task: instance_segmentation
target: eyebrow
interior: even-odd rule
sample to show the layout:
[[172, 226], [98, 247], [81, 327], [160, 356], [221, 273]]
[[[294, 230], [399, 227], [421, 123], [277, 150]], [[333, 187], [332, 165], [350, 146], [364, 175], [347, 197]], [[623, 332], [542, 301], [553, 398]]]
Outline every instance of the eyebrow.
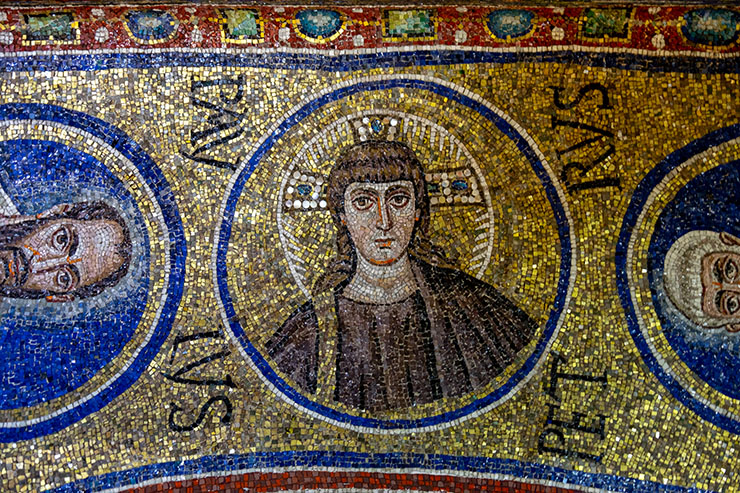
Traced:
[[76, 252], [78, 247], [79, 241], [78, 235], [75, 229], [70, 228], [71, 237], [67, 255], [69, 259], [72, 258]]
[[364, 193], [371, 194], [375, 196], [379, 195], [378, 191], [372, 188], [358, 188], [356, 189], [351, 191], [349, 194], [354, 195], [358, 193]]
[[386, 195], [388, 195], [392, 193], [394, 193], [400, 190], [405, 192], [412, 193], [409, 189], [409, 187], [404, 185], [397, 185], [395, 186], [390, 188], [386, 191]]

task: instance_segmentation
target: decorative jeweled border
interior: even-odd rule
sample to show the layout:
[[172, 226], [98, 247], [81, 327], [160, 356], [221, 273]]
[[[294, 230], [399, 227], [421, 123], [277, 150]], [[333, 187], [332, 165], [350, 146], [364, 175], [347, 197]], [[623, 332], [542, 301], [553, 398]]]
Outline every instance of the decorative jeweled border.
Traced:
[[272, 48], [289, 48], [331, 50], [429, 45], [465, 47], [501, 47], [532, 48], [568, 46], [639, 50], [645, 54], [676, 51], [712, 53], [718, 55], [740, 52], [740, 9], [727, 7], [675, 6], [529, 7], [438, 7], [430, 8], [370, 7], [268, 7], [257, 5], [219, 7], [205, 6], [85, 6], [53, 9], [10, 7], [0, 9], [0, 52], [19, 52], [74, 49], [86, 51], [129, 48], [194, 48], [213, 49], [254, 45]]

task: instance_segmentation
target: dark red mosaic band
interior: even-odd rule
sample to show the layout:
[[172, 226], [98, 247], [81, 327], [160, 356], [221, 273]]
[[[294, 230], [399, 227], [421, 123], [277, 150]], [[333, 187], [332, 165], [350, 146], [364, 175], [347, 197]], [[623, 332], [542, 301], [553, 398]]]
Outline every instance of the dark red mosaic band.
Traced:
[[266, 493], [275, 491], [330, 490], [343, 490], [348, 489], [363, 490], [438, 492], [471, 492], [513, 493], [517, 492], [538, 493], [565, 493], [582, 491], [538, 484], [531, 484], [515, 481], [475, 478], [465, 478], [443, 475], [428, 475], [385, 473], [348, 472], [292, 471], [280, 473], [250, 473], [227, 476], [199, 478], [181, 481], [170, 481], [124, 490], [128, 493], [151, 493], [160, 492], [193, 493], [247, 491], [257, 493]]

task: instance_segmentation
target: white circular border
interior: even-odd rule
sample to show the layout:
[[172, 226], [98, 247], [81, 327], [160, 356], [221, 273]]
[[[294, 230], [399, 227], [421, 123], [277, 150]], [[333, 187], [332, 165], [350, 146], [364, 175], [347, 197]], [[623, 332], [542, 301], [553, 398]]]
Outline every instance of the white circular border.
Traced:
[[[697, 392], [693, 385], [674, 372], [672, 367], [667, 363], [655, 346], [644, 322], [639, 304], [634, 292], [635, 281], [633, 277], [633, 271], [632, 267], [634, 254], [634, 247], [637, 240], [635, 235], [631, 233], [626, 257], [627, 277], [630, 295], [635, 311], [638, 324], [643, 337], [651, 352], [662, 369], [674, 379], [685, 390], [695, 399], [702, 403], [716, 413], [736, 421], [740, 421], [740, 415], [734, 413], [718, 406]], [[693, 156], [671, 170], [652, 190], [645, 202], [632, 230], [634, 231], [643, 224], [648, 210], [657, 197], [678, 174], [698, 161], [706, 161], [706, 156], [715, 153], [720, 152], [727, 147], [740, 142], [740, 137], [722, 143]]]
[[[168, 267], [165, 271], [162, 296], [158, 307], [151, 325], [148, 330], [145, 338], [115, 375], [110, 378], [92, 392], [80, 399], [62, 408], [51, 412], [43, 416], [23, 421], [0, 422], [0, 428], [18, 428], [38, 424], [68, 412], [91, 399], [114, 383], [134, 362], [143, 348], [149, 343], [159, 321], [165, 302], [168, 293], [166, 287], [169, 283], [170, 272]], [[154, 208], [154, 216], [158, 221], [164, 232], [169, 229], [164, 225], [162, 211], [157, 201], [153, 199], [154, 195], [134, 164], [117, 150], [99, 138], [81, 129], [47, 120], [26, 119], [28, 120], [7, 120], [0, 122], [0, 133], [8, 127], [32, 124], [43, 126], [57, 127], [73, 134], [79, 135], [83, 140], [88, 139], [100, 146], [113, 155], [134, 175], [150, 199]], [[164, 248], [165, 254], [165, 265], [170, 266], [170, 255], [169, 248]], [[88, 154], [84, 149], [77, 149]], [[41, 403], [46, 404], [55, 399]]]
[[517, 123], [495, 106], [489, 104], [479, 95], [456, 84], [432, 76], [407, 74], [369, 76], [347, 80], [331, 86], [309, 95], [285, 112], [281, 118], [268, 127], [260, 138], [252, 147], [237, 169], [233, 172], [225, 190], [220, 208], [214, 238], [219, 238], [228, 199], [239, 176], [249, 162], [249, 157], [274, 133], [283, 122], [313, 100], [343, 88], [366, 82], [414, 79], [432, 83], [449, 88], [479, 103], [495, 113], [516, 129], [533, 150], [545, 169], [560, 200], [564, 215], [569, 227], [569, 237], [571, 248], [571, 260], [569, 281], [561, 312], [552, 335], [543, 349], [542, 354], [530, 371], [504, 396], [485, 407], [453, 420], [423, 427], [385, 429], [355, 425], [329, 418], [302, 406], [285, 395], [266, 378], [247, 354], [242, 344], [230, 329], [230, 323], [218, 291], [217, 257], [218, 253], [218, 241], [215, 241], [211, 261], [212, 277], [218, 305], [226, 331], [244, 359], [258, 376], [268, 387], [280, 399], [304, 413], [343, 429], [373, 434], [401, 435], [445, 429], [484, 414], [507, 401], [526, 384], [544, 363], [545, 358], [556, 338], [567, 314], [576, 274], [577, 249], [571, 216], [563, 189], [558, 178], [549, 165], [545, 157], [529, 134]]

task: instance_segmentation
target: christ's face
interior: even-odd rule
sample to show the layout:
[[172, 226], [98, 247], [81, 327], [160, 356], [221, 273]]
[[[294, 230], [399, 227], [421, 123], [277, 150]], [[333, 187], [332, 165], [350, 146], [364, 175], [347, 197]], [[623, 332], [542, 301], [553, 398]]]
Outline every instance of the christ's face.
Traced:
[[735, 321], [740, 320], [740, 255], [733, 252], [714, 252], [706, 255], [702, 260], [701, 280], [703, 289], [702, 298], [702, 309], [708, 316]]
[[379, 183], [353, 182], [344, 191], [344, 212], [340, 217], [345, 222], [356, 250], [365, 260], [376, 265], [389, 265], [405, 255], [412, 236], [415, 223], [419, 216], [419, 211], [416, 206], [413, 183], [408, 180]]
[[[116, 248], [123, 240], [123, 231], [118, 223], [106, 220], [84, 220], [58, 219], [43, 224], [15, 243], [0, 251], [0, 285], [17, 287], [29, 291], [38, 291], [62, 295], [96, 282], [108, 276], [122, 265], [123, 260], [116, 252]], [[52, 301], [67, 301], [66, 297], [62, 299]]]

